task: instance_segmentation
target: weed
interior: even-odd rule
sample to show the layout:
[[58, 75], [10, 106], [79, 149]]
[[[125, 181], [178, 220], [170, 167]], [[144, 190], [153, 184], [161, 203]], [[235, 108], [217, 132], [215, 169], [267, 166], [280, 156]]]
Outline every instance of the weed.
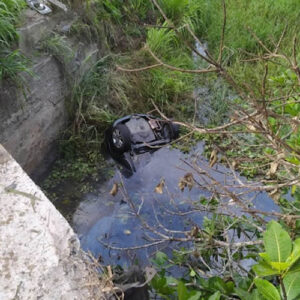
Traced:
[[20, 11], [24, 8], [25, 2], [21, 0], [4, 0], [0, 2], [0, 81], [4, 79], [10, 78], [19, 86], [23, 86], [23, 79], [19, 75], [20, 71], [24, 71], [30, 74], [32, 73], [28, 70], [29, 65], [29, 61], [17, 50], [10, 51], [12, 44], [16, 42], [18, 38], [18, 35], [16, 29], [16, 25]]
[[21, 0], [2, 0], [0, 3], [0, 48], [6, 47], [10, 47], [11, 43], [17, 40], [18, 36], [15, 26], [17, 22], [20, 11], [21, 11], [25, 4], [25, 2]]
[[40, 41], [39, 49], [48, 53], [46, 54], [52, 55], [60, 62], [64, 65], [68, 63], [72, 60], [74, 56], [74, 52], [71, 48], [67, 43], [65, 37], [53, 32], [46, 36]]
[[20, 72], [25, 72], [32, 75], [32, 72], [28, 69], [29, 61], [26, 57], [21, 54], [18, 50], [12, 51], [12, 52], [7, 49], [5, 50], [0, 51], [0, 81], [3, 79], [8, 78], [12, 79], [14, 82], [21, 84], [23, 80], [22, 79], [19, 75]]

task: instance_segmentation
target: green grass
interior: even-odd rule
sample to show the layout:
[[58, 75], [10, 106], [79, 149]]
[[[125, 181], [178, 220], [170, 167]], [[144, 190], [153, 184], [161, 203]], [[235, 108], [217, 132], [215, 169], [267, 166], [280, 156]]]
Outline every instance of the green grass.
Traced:
[[[227, 23], [225, 41], [225, 45], [235, 52], [241, 49], [251, 52], [257, 53], [261, 50], [259, 46], [248, 31], [248, 27], [262, 40], [270, 47], [274, 49], [274, 44], [279, 38], [285, 26], [288, 25], [284, 46], [289, 47], [293, 36], [299, 32], [300, 26], [300, 2], [297, 0], [271, 0], [259, 1], [253, 0], [249, 1], [245, 0], [226, 0], [227, 10]], [[186, 10], [186, 15], [194, 26], [195, 31], [201, 39], [208, 41], [211, 50], [216, 53], [218, 50], [218, 46], [220, 38], [223, 19], [223, 14], [221, 1], [217, 0], [208, 1], [206, 0], [191, 0]], [[187, 17], [181, 21], [187, 23]]]
[[2, 0], [0, 3], [0, 48], [6, 47], [10, 47], [11, 43], [16, 41], [18, 37], [15, 26], [18, 20], [18, 17], [20, 12], [24, 6], [25, 5], [25, 1], [19, 0]]
[[0, 50], [0, 81], [3, 79], [8, 78], [12, 79], [14, 82], [22, 84], [21, 83], [22, 79], [19, 77], [19, 73], [22, 72], [26, 72], [32, 75], [32, 74], [28, 68], [28, 66], [29, 62], [27, 58], [22, 55], [18, 50], [12, 51], [11, 51], [7, 49], [5, 50]]
[[65, 37], [60, 35], [53, 32], [49, 34], [42, 39], [40, 43], [40, 49], [50, 55], [51, 54], [52, 55], [59, 61], [63, 64], [67, 64], [68, 63], [72, 60], [74, 56], [74, 52], [68, 44]]
[[98, 61], [93, 67], [78, 80], [73, 89], [70, 109], [73, 113], [75, 110], [75, 115], [74, 128], [76, 128], [76, 132], [72, 133], [82, 138], [83, 143], [84, 142], [100, 143], [103, 137], [101, 134], [108, 125], [117, 117], [122, 115], [130, 110], [130, 103], [126, 93], [130, 86], [130, 84], [127, 80], [127, 78], [113, 69], [114, 63], [114, 58], [111, 56], [106, 56]]
[[16, 30], [16, 26], [20, 12], [25, 6], [25, 1], [21, 0], [2, 0], [0, 3], [0, 81], [4, 79], [12, 79], [18, 86], [22, 86], [22, 79], [18, 74], [23, 71], [29, 73], [31, 72], [28, 70], [29, 62], [18, 50], [12, 50], [12, 48], [17, 41], [18, 35]]

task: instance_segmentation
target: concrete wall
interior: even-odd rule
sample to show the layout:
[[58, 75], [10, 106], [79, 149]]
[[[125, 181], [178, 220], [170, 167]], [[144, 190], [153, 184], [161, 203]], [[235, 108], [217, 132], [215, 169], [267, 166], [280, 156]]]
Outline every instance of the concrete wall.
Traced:
[[47, 299], [51, 300], [68, 299], [102, 299], [101, 286], [96, 273], [89, 265], [80, 250], [77, 237], [67, 222], [60, 214], [37, 186], [33, 182], [12, 157], [8, 153], [0, 144], [0, 299]]
[[25, 81], [23, 89], [17, 88], [15, 83], [8, 81], [0, 82], [0, 142], [20, 164], [27, 173], [31, 173], [39, 167], [41, 163], [51, 152], [54, 143], [68, 122], [65, 100], [71, 93], [71, 88], [66, 79], [66, 73], [68, 73], [69, 79], [78, 76], [96, 62], [99, 52], [96, 44], [90, 44], [86, 45], [70, 38], [65, 38], [74, 52], [74, 57], [67, 65], [63, 65], [50, 55], [47, 56], [37, 50], [39, 42], [49, 31], [56, 31], [63, 34], [69, 30], [72, 23], [76, 20], [76, 16], [61, 11], [47, 16], [41, 15], [29, 9], [24, 12], [22, 26], [19, 30], [20, 36], [20, 48], [23, 53], [32, 60], [32, 65], [33, 76], [24, 75]]

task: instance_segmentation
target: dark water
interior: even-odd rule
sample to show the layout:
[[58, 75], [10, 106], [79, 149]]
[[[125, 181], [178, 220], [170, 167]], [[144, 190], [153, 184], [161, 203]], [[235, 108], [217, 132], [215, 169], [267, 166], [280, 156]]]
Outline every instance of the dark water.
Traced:
[[[223, 212], [240, 214], [239, 209], [228, 195], [223, 195], [223, 186], [227, 187], [228, 191], [235, 192], [246, 205], [267, 211], [278, 210], [266, 193], [256, 193], [244, 187], [237, 187], [247, 181], [238, 175], [233, 175], [232, 171], [221, 165], [216, 165], [211, 169], [206, 159], [201, 155], [203, 150], [202, 144], [199, 144], [188, 156], [176, 149], [165, 147], [151, 154], [146, 153], [135, 158], [135, 163], [138, 171], [128, 178], [124, 177], [117, 167], [114, 177], [110, 180], [98, 185], [96, 193], [90, 194], [84, 198], [73, 216], [73, 227], [80, 237], [82, 248], [92, 252], [96, 257], [100, 256], [105, 264], [119, 264], [125, 267], [137, 261], [142, 265], [147, 263], [155, 251], [162, 249], [166, 252], [171, 251], [171, 247], [181, 247], [185, 244], [160, 243], [161, 238], [160, 234], [177, 237], [184, 237], [183, 231], [189, 230], [196, 225], [200, 227], [207, 212], [190, 212], [196, 203], [203, 197], [209, 198], [216, 194], [222, 199], [221, 208]], [[177, 184], [186, 173], [192, 173], [196, 183], [191, 190], [187, 188], [182, 192]], [[153, 243], [158, 243], [157, 245], [137, 250], [128, 250], [124, 251], [110, 249], [107, 244], [114, 247], [124, 248], [147, 245]], [[162, 194], [154, 192], [155, 188], [163, 178], [165, 182]], [[110, 191], [114, 183], [118, 183], [120, 187], [116, 196], [110, 195]]]

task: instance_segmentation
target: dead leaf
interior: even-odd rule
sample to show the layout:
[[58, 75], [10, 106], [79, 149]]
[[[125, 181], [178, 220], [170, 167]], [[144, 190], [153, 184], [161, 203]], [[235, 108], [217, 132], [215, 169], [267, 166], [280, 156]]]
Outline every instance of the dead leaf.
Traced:
[[270, 168], [266, 175], [269, 177], [273, 177], [276, 173], [279, 165], [278, 161], [274, 161], [270, 163]]
[[278, 164], [279, 166], [278, 162], [272, 162], [270, 165], [270, 171], [269, 169], [268, 174], [272, 176], [273, 175], [275, 174], [278, 168]]
[[163, 189], [165, 185], [165, 179], [162, 178], [159, 183], [155, 188], [155, 192], [159, 194], [163, 194]]
[[183, 192], [186, 186], [187, 187], [188, 187], [190, 191], [194, 185], [195, 181], [192, 173], [188, 173], [183, 176], [185, 177], [180, 178], [178, 185], [179, 189]]
[[235, 169], [237, 165], [237, 163], [234, 159], [231, 164], [233, 169]]
[[199, 233], [199, 228], [197, 226], [193, 226], [190, 233], [191, 237], [197, 238]]
[[110, 195], [115, 196], [116, 196], [116, 195], [118, 192], [118, 184], [116, 183], [114, 183], [112, 188], [110, 192]]
[[[293, 122], [292, 127], [293, 133], [297, 133], [299, 126], [298, 124], [294, 123]], [[299, 122], [299, 120], [297, 116], [296, 116], [292, 118], [294, 120]]]
[[110, 265], [108, 265], [107, 268], [108, 277], [111, 278], [113, 277], [112, 270]]
[[273, 191], [269, 192], [269, 194], [276, 204], [278, 204], [279, 200], [281, 196], [281, 193], [277, 190], [279, 189], [274, 189]]
[[255, 132], [256, 131], [256, 127], [251, 124], [247, 124], [246, 126], [249, 130], [249, 131], [253, 132], [254, 131]]
[[185, 187], [186, 187], [186, 183], [184, 182], [183, 178], [180, 178], [180, 180], [178, 184], [179, 189], [183, 192]]
[[212, 168], [215, 164], [216, 163], [218, 158], [217, 154], [217, 150], [215, 149], [211, 152], [209, 166]]

